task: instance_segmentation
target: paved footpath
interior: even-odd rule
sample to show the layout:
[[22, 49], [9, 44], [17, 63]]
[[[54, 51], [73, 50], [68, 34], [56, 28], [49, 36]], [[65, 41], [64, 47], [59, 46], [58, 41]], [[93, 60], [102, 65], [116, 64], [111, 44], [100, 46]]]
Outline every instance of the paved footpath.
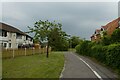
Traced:
[[93, 80], [93, 79], [102, 80], [106, 79], [109, 80], [115, 80], [116, 77], [117, 79], [117, 75], [106, 68], [94, 62], [88, 58], [83, 56], [81, 56], [71, 52], [66, 52], [65, 55], [65, 64], [62, 72], [60, 78], [89, 78], [89, 79], [91, 78]]

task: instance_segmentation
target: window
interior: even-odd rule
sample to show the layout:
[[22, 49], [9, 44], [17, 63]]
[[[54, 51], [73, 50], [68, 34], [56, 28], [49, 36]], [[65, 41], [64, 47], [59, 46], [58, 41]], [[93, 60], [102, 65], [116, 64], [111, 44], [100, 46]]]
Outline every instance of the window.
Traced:
[[11, 48], [11, 43], [9, 43], [9, 48]]
[[2, 31], [2, 36], [5, 37], [7, 36], [7, 32], [6, 31]]
[[6, 48], [7, 47], [7, 43], [4, 43], [3, 47]]
[[17, 34], [16, 38], [18, 39], [22, 39], [22, 35], [18, 34]]
[[101, 28], [101, 31], [103, 31], [103, 28]]

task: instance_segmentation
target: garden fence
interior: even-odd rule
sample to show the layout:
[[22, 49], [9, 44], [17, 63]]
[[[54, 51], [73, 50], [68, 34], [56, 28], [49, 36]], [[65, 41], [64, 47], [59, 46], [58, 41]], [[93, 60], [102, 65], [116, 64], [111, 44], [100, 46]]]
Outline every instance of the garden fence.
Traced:
[[[37, 54], [46, 53], [47, 48], [46, 50], [46, 48], [36, 48], [38, 49], [34, 48], [24, 48], [20, 49], [2, 49], [2, 57], [3, 59], [8, 58], [14, 58], [20, 56], [25, 56]], [[49, 53], [51, 50], [52, 49], [49, 49]]]

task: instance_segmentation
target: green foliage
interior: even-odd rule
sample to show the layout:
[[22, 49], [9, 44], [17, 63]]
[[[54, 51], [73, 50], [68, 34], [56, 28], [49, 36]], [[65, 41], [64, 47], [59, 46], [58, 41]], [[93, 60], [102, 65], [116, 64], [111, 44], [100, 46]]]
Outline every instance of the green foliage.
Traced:
[[105, 35], [103, 37], [101, 41], [101, 44], [104, 45], [109, 45], [115, 43], [120, 43], [120, 35], [119, 37], [120, 33], [120, 29], [119, 28], [115, 30], [111, 36]]
[[30, 31], [28, 32], [34, 32], [35, 33], [34, 40], [36, 42], [40, 42], [38, 41], [43, 42], [47, 42], [48, 47], [51, 46], [53, 50], [58, 50], [56, 51], [63, 50], [68, 50], [68, 43], [66, 38], [67, 34], [63, 31], [62, 30], [62, 24], [58, 23], [54, 22], [56, 21], [52, 22], [48, 21], [49, 20], [43, 21], [40, 20], [34, 24], [34, 28], [28, 27]]
[[107, 35], [107, 31], [103, 31], [103, 36], [106, 36]]
[[104, 34], [104, 35], [102, 39], [99, 43], [84, 41], [80, 43], [80, 44], [76, 46], [76, 51], [78, 54], [87, 55], [85, 56], [90, 56], [107, 65], [114, 69], [119, 71], [120, 74], [120, 29], [116, 29], [111, 36], [107, 36], [105, 31]]
[[103, 37], [101, 41], [102, 46], [103, 45], [107, 45], [111, 44], [111, 37], [106, 35], [106, 36]]
[[80, 38], [76, 36], [73, 36], [69, 39], [70, 45], [73, 49], [74, 48], [79, 44], [80, 40]]
[[33, 32], [36, 34], [33, 36], [41, 41], [49, 41], [50, 36], [49, 38], [49, 36], [51, 32], [54, 28], [56, 28], [60, 30], [61, 30], [61, 28], [62, 24], [58, 23], [55, 23], [55, 21], [53, 22], [51, 22], [47, 20], [45, 21], [40, 20], [34, 23], [34, 28], [32, 28], [28, 26], [28, 27], [30, 31], [28, 32]]
[[91, 56], [104, 63], [105, 63], [106, 59], [106, 47], [104, 45], [104, 47], [101, 45], [95, 45], [91, 47]]
[[76, 47], [76, 52], [83, 55], [90, 55], [89, 51], [90, 53], [90, 41], [84, 41], [82, 42], [78, 45]]
[[120, 29], [119, 28], [115, 30], [111, 36], [111, 39], [112, 43], [116, 43], [120, 42]]
[[108, 65], [115, 68], [119, 68], [120, 70], [120, 44], [112, 44], [108, 46], [106, 59], [107, 63], [107, 65]]
[[79, 54], [88, 56], [92, 57], [105, 64], [115, 69], [119, 70], [120, 73], [120, 44], [113, 44], [105, 46], [91, 42], [85, 41], [80, 44], [76, 46], [76, 52]]
[[54, 28], [51, 32], [49, 36], [50, 37], [49, 42], [49, 43], [52, 48], [52, 50], [59, 51], [64, 51], [68, 50], [68, 44], [69, 46], [67, 39], [65, 37], [67, 34], [66, 33], [62, 31], [57, 28]]

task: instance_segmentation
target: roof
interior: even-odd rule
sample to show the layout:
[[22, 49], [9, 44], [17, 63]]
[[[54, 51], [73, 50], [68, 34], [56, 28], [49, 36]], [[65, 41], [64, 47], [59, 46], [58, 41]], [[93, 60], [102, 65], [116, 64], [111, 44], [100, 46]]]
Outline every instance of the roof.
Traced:
[[102, 28], [106, 30], [108, 27], [109, 26], [101, 26]]
[[91, 38], [94, 37], [94, 33], [91, 37]]
[[97, 29], [94, 31], [99, 33], [101, 30], [102, 29]]
[[32, 38], [32, 37], [23, 32], [16, 28], [7, 24], [0, 22], [0, 29], [11, 32], [20, 33], [18, 34], [26, 35], [31, 38]]
[[[101, 27], [105, 29], [105, 30], [110, 27], [112, 27], [111, 25], [117, 23], [117, 25], [120, 20], [120, 17], [110, 22], [104, 26]], [[119, 26], [114, 26], [114, 27], [118, 27]]]
[[0, 21], [0, 26], [1, 24], [0, 29], [1, 29], [6, 31], [19, 33], [25, 35], [25, 33], [16, 28], [4, 23], [1, 23]]

